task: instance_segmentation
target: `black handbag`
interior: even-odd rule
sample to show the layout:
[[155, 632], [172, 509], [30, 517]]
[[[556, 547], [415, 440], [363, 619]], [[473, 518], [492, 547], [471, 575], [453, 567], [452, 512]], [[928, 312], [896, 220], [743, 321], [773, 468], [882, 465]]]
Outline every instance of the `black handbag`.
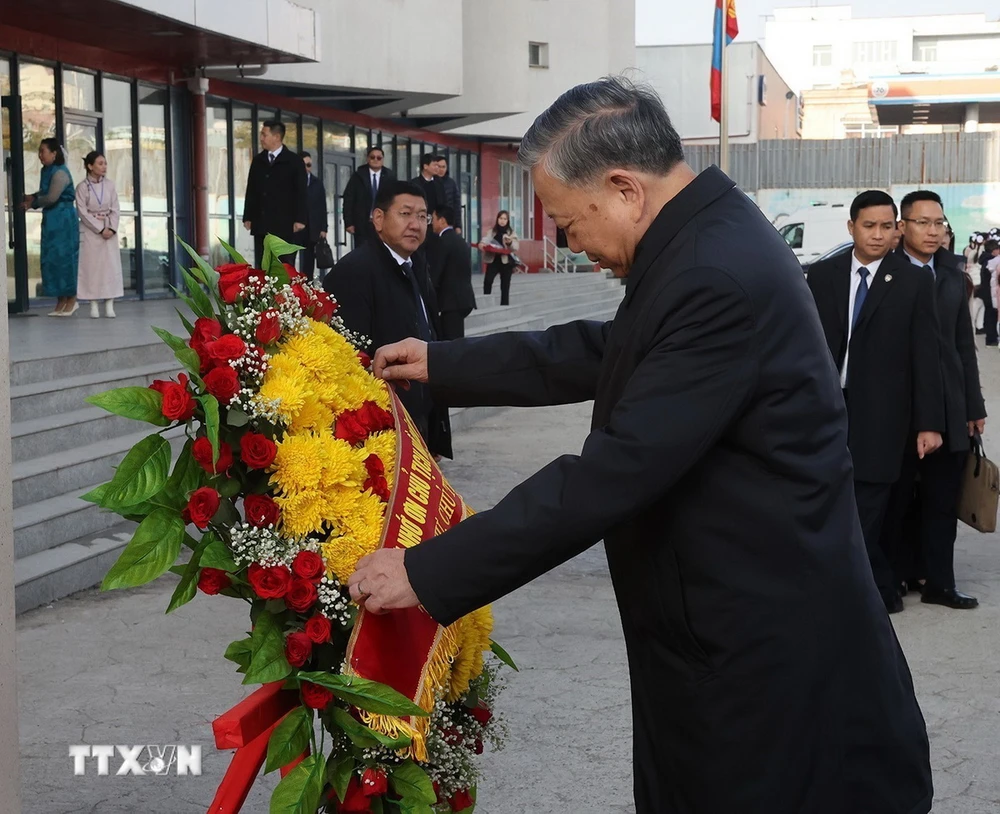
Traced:
[[335, 260], [332, 248], [325, 238], [321, 238], [316, 242], [314, 250], [315, 263], [318, 269], [331, 269], [335, 264]]

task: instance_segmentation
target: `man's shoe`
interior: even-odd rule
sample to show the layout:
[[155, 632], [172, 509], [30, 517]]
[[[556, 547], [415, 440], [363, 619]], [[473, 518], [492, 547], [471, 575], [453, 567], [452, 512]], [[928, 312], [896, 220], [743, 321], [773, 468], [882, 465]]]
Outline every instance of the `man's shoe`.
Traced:
[[895, 593], [890, 596], [883, 596], [883, 601], [885, 605], [886, 609], [889, 614], [893, 614], [898, 613], [904, 610], [904, 604], [902, 598], [899, 593]]
[[922, 595], [922, 603], [942, 605], [954, 609], [972, 609], [978, 606], [978, 600], [974, 597], [964, 594], [954, 589], [944, 590], [933, 589], [925, 586]]

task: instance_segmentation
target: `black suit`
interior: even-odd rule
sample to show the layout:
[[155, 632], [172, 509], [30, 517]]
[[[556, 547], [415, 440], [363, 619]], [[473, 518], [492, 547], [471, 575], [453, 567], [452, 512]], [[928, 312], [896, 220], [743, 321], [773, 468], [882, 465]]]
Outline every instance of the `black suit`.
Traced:
[[305, 244], [301, 271], [311, 280], [315, 272], [315, 247], [320, 238], [320, 234], [328, 232], [328, 214], [325, 188], [322, 182], [317, 176], [309, 174], [307, 180], [307, 206], [306, 237], [302, 239]]
[[[426, 201], [428, 214], [430, 214], [434, 212], [438, 205], [443, 204], [445, 200], [442, 187], [439, 180], [435, 176], [428, 180], [423, 178], [422, 174], [412, 179], [412, 182], [418, 186], [423, 190]], [[428, 223], [428, 235], [433, 234]]]
[[431, 279], [435, 290], [440, 316], [442, 332], [440, 338], [446, 340], [464, 338], [464, 319], [477, 307], [472, 282], [471, 255], [470, 247], [454, 228], [449, 228], [436, 238], [429, 248]]
[[[284, 146], [271, 163], [268, 151], [262, 151], [255, 156], [251, 164], [246, 187], [243, 221], [251, 221], [251, 232], [255, 239], [255, 259], [257, 267], [261, 265], [263, 254], [263, 239], [268, 234], [272, 234], [290, 243], [303, 239], [303, 235], [294, 231], [293, 224], [298, 223], [306, 224], [308, 217], [307, 208], [306, 171], [302, 158]], [[282, 258], [284, 262], [294, 263], [294, 252]]]
[[[934, 256], [936, 310], [940, 327], [940, 366], [943, 384], [946, 427], [942, 449], [918, 462], [912, 457], [897, 485], [890, 522], [896, 525], [889, 533], [888, 544], [896, 553], [898, 577], [909, 578], [912, 559], [906, 550], [918, 541], [899, 539], [899, 530], [914, 492], [914, 477], [920, 472], [916, 488], [919, 504], [919, 562], [928, 585], [935, 590], [955, 589], [954, 564], [954, 545], [957, 532], [957, 504], [963, 466], [970, 448], [968, 422], [986, 418], [986, 411], [980, 383], [974, 333], [969, 309], [966, 275], [956, 267], [953, 254], [941, 248]], [[896, 252], [901, 259], [910, 262], [901, 245]]]
[[[382, 241], [371, 241], [345, 255], [324, 278], [324, 289], [335, 297], [339, 305], [337, 313], [347, 328], [371, 339], [370, 352], [408, 337], [419, 337], [421, 333], [417, 309], [423, 307], [416, 300], [411, 284]], [[452, 457], [450, 426], [447, 408], [436, 409], [428, 385], [413, 383], [408, 390], [397, 390], [397, 394], [425, 438], [432, 453]], [[434, 338], [440, 336], [436, 299], [421, 252], [410, 257]]]
[[628, 649], [633, 711], [636, 811], [640, 814], [923, 814], [930, 810], [932, 791], [926, 732], [905, 660], [872, 579], [855, 507], [845, 408], [839, 383], [800, 264], [759, 210], [718, 168], [710, 168], [666, 204], [641, 241], [621, 305], [613, 323], [576, 322], [536, 333], [511, 333], [430, 345], [428, 364], [435, 395], [451, 405], [542, 405], [595, 400], [591, 432], [579, 455], [563, 455], [520, 485], [498, 504], [404, 554], [409, 580], [426, 611], [445, 624], [513, 590], [604, 539]]
[[852, 252], [811, 266], [808, 278], [830, 351], [839, 371], [847, 358], [848, 445], [853, 458], [856, 501], [875, 580], [886, 602], [895, 599], [897, 580], [879, 538], [890, 500], [891, 486], [899, 479], [908, 448], [914, 444], [913, 430], [944, 432], [945, 422], [933, 275], [890, 254], [880, 262], [850, 338], [850, 354], [848, 350], [849, 303], [852, 280]]
[[456, 219], [461, 223], [462, 214], [461, 209], [461, 194], [457, 183], [450, 175], [436, 179], [439, 186], [439, 202], [445, 204], [452, 209]]
[[[343, 214], [345, 228], [354, 228], [354, 248], [358, 248], [367, 242], [376, 239], [376, 234], [371, 222], [371, 216], [373, 205], [371, 179], [371, 169], [365, 164], [355, 171], [345, 188], [343, 198]], [[383, 167], [379, 177], [379, 184], [396, 179], [392, 169]]]

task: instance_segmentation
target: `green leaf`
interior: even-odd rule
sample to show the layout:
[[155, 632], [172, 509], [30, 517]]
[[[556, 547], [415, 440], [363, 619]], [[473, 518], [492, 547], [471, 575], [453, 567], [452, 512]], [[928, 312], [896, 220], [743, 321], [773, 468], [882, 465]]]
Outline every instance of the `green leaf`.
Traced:
[[192, 306], [195, 314], [200, 317], [215, 318], [214, 310], [210, 299], [201, 286], [198, 280], [192, 276], [190, 272], [181, 267], [181, 274], [191, 298]]
[[303, 672], [299, 674], [301, 680], [309, 681], [333, 691], [339, 698], [359, 708], [373, 713], [400, 716], [420, 716], [425, 717], [429, 714], [416, 704], [389, 686], [363, 678], [322, 672]]
[[333, 722], [341, 729], [355, 745], [361, 748], [374, 748], [380, 744], [391, 749], [401, 749], [410, 745], [412, 739], [408, 736], [402, 736], [394, 739], [370, 728], [356, 720], [350, 713], [340, 707], [333, 707], [331, 715]]
[[280, 781], [272, 795], [269, 810], [270, 814], [315, 814], [319, 806], [324, 784], [324, 764], [322, 756], [310, 755]]
[[174, 335], [163, 329], [154, 326], [152, 330], [174, 351], [174, 355], [187, 371], [200, 380], [200, 358], [195, 350], [189, 347], [186, 341], [182, 338]]
[[204, 539], [192, 554], [181, 575], [181, 580], [175, 589], [168, 605], [166, 612], [168, 614], [192, 600], [196, 594], [200, 568], [200, 559], [206, 543]]
[[250, 418], [244, 411], [237, 407], [230, 407], [227, 412], [227, 418], [226, 423], [228, 427], [239, 428], [245, 426], [249, 423]]
[[194, 327], [193, 325], [180, 310], [175, 308], [175, 309], [182, 323], [187, 331], [188, 331], [189, 335], [193, 335], [194, 331]]
[[421, 801], [413, 801], [405, 799], [399, 802], [399, 808], [400, 814], [434, 814], [435, 809], [430, 805]]
[[203, 537], [201, 543], [204, 547], [201, 554], [201, 568], [208, 567], [223, 570], [229, 573], [235, 573], [238, 569], [231, 551], [224, 541], [219, 538], [214, 532], [209, 531]]
[[272, 279], [280, 286], [288, 284], [290, 281], [290, 277], [279, 257], [302, 250], [303, 247], [289, 243], [273, 235], [268, 234], [264, 240], [264, 255], [262, 259], [263, 268]]
[[218, 238], [219, 243], [228, 253], [233, 262], [238, 263], [243, 263], [249, 265], [247, 260], [243, 257], [239, 251], [222, 239]]
[[90, 491], [81, 496], [81, 500], [95, 504], [104, 508], [104, 500], [110, 486], [110, 483], [106, 483], [96, 487]]
[[176, 511], [165, 509], [157, 509], [142, 521], [117, 561], [108, 572], [101, 585], [102, 590], [133, 587], [148, 583], [165, 573], [178, 557], [184, 536], [184, 522]]
[[292, 669], [285, 656], [284, 649], [284, 637], [275, 617], [268, 613], [263, 613], [258, 618], [251, 636], [251, 662], [242, 684], [267, 683], [283, 679], [291, 673]]
[[326, 768], [326, 782], [331, 785], [340, 801], [344, 801], [349, 783], [355, 768], [355, 757], [350, 754], [339, 755], [331, 754], [328, 760]]
[[170, 462], [170, 443], [159, 434], [154, 434], [135, 444], [116, 469], [113, 477], [105, 493], [102, 505], [114, 511], [135, 506], [157, 495], [167, 482]]
[[87, 397], [84, 401], [116, 415], [161, 426], [165, 426], [172, 423], [162, 415], [162, 394], [147, 387], [132, 386], [113, 389]]
[[491, 640], [490, 645], [492, 651], [502, 662], [516, 671], [519, 672], [519, 668], [518, 668], [509, 654], [501, 645], [496, 642]]
[[239, 478], [226, 478], [220, 475], [217, 490], [222, 497], [232, 499], [238, 496], [241, 490], [241, 484]]
[[153, 332], [166, 344], [174, 351], [180, 350], [188, 347], [187, 342], [180, 337], [174, 335], [164, 329], [152, 325]]
[[224, 654], [225, 659], [235, 662], [239, 667], [241, 672], [245, 672], [249, 666], [252, 655], [251, 639], [248, 638], [230, 643]]
[[393, 768], [389, 777], [390, 781], [395, 792], [406, 801], [413, 801], [425, 803], [429, 805], [436, 802], [437, 796], [433, 788], [433, 784], [426, 772], [411, 760], [407, 760]]
[[383, 802], [383, 798], [379, 797], [373, 797], [369, 799], [370, 810], [371, 814], [384, 814]]
[[204, 258], [199, 255], [194, 249], [185, 242], [178, 238], [179, 241], [196, 264], [196, 268], [191, 270], [192, 276], [200, 282], [204, 284], [211, 290], [216, 290], [218, 282], [219, 275]]
[[285, 766], [303, 754], [310, 743], [313, 730], [313, 717], [311, 709], [301, 706], [292, 710], [276, 727], [269, 738], [265, 768], [265, 774]]
[[[200, 308], [191, 297], [187, 296], [182, 289], [176, 287], [171, 285], [170, 288], [175, 295], [184, 302], [197, 317], [206, 316], [205, 314], [199, 312]], [[208, 318], [214, 318], [214, 314], [210, 314]]]
[[194, 459], [192, 453], [193, 441], [188, 440], [182, 449], [161, 495], [164, 501], [176, 507], [180, 512], [187, 504], [189, 494], [197, 489], [203, 481], [204, 471]]
[[198, 396], [197, 401], [201, 403], [205, 414], [205, 424], [208, 437], [212, 445], [213, 457], [213, 467], [218, 462], [219, 452], [219, 431], [220, 425], [219, 404], [216, 398], [209, 394]]

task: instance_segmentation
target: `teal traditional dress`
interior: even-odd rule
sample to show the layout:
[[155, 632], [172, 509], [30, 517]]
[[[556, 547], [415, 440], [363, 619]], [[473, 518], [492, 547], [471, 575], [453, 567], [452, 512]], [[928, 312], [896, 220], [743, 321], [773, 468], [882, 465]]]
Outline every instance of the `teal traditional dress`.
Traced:
[[63, 165], [52, 165], [42, 167], [39, 189], [34, 198], [33, 208], [43, 209], [41, 236], [41, 273], [43, 294], [50, 297], [76, 297], [79, 247], [79, 221], [75, 206], [75, 190], [69, 170]]

